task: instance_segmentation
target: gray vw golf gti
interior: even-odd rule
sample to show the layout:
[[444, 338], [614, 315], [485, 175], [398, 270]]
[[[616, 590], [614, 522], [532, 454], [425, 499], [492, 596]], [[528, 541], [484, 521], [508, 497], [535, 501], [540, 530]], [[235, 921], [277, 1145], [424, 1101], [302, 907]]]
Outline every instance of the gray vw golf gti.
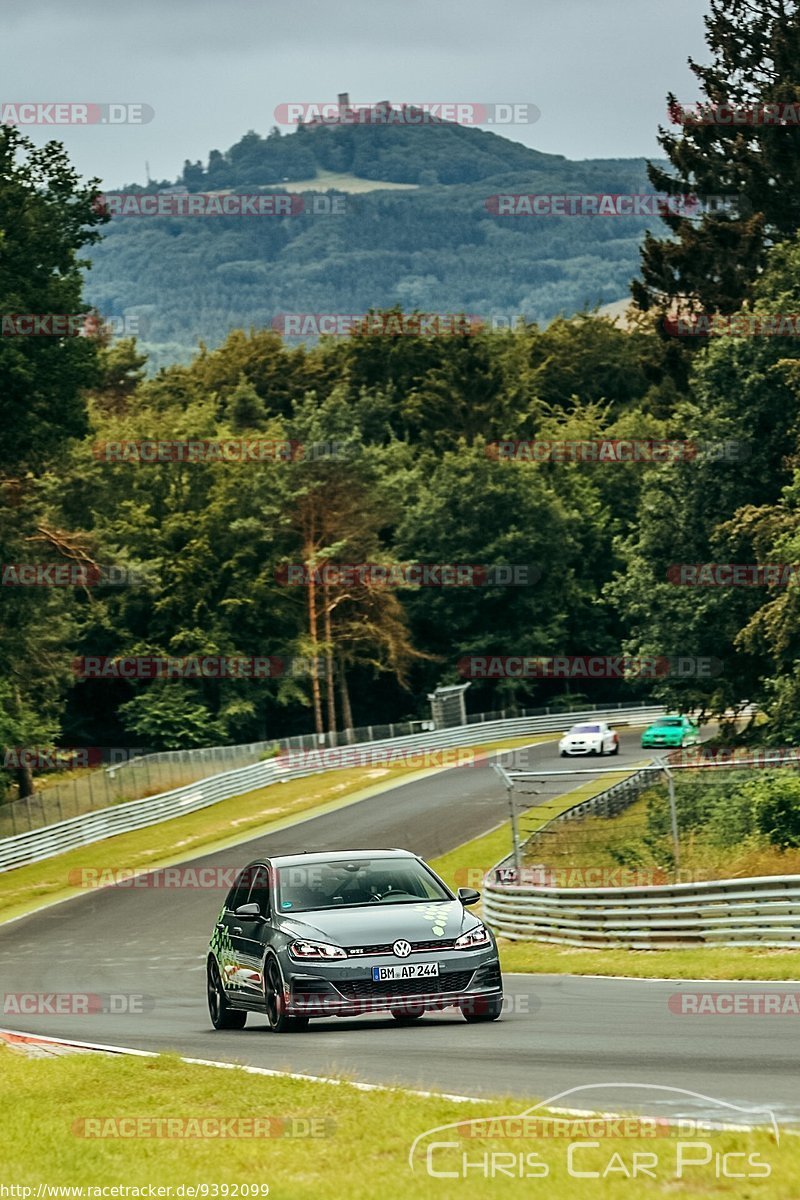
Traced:
[[243, 1028], [249, 1012], [264, 1013], [275, 1033], [306, 1028], [310, 1017], [351, 1016], [388, 1009], [398, 1021], [413, 1021], [427, 1011], [457, 1006], [468, 1022], [496, 1020], [503, 1007], [502, 983], [495, 937], [466, 907], [479, 901], [480, 892], [460, 887], [456, 896], [421, 858], [407, 851], [396, 849], [284, 855], [253, 862], [240, 873], [217, 920], [207, 959], [208, 1004], [212, 1023], [216, 1029]]

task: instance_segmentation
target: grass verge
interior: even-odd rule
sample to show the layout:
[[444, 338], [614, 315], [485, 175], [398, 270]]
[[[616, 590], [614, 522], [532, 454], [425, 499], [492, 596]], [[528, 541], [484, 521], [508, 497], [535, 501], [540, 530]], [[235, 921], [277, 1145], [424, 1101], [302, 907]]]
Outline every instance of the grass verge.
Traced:
[[[243, 1188], [267, 1184], [271, 1200], [317, 1200], [321, 1197], [373, 1200], [377, 1196], [479, 1200], [501, 1194], [563, 1200], [659, 1197], [675, 1190], [684, 1200], [745, 1195], [780, 1200], [794, 1199], [800, 1171], [800, 1139], [784, 1136], [778, 1145], [766, 1130], [697, 1133], [690, 1157], [710, 1159], [705, 1164], [687, 1168], [677, 1178], [679, 1144], [688, 1145], [686, 1136], [593, 1137], [578, 1125], [569, 1136], [480, 1139], [451, 1129], [425, 1140], [409, 1168], [409, 1148], [421, 1133], [452, 1122], [518, 1114], [530, 1106], [519, 1099], [470, 1104], [388, 1090], [367, 1093], [348, 1086], [255, 1075], [185, 1063], [170, 1055], [149, 1059], [82, 1055], [29, 1059], [0, 1046], [0, 1073], [4, 1093], [3, 1183], [39, 1190], [38, 1185], [83, 1187], [173, 1188], [172, 1195], [186, 1195], [189, 1185], [208, 1185], [206, 1197], [264, 1195]], [[271, 1118], [268, 1137], [220, 1137], [130, 1136], [140, 1126], [115, 1124], [122, 1118], [174, 1118], [199, 1122]], [[755, 1157], [731, 1159], [731, 1171], [752, 1173], [752, 1180], [721, 1176], [716, 1156], [730, 1151]], [[434, 1140], [456, 1143], [455, 1149], [435, 1149], [430, 1156], [434, 1171], [456, 1171], [456, 1178], [432, 1177], [426, 1169], [425, 1148]], [[633, 1153], [648, 1154], [652, 1178], [638, 1177], [631, 1191]], [[587, 1190], [587, 1178], [571, 1176], [567, 1162], [570, 1142], [592, 1140], [575, 1151], [573, 1170], [598, 1173]], [[463, 1178], [462, 1153], [472, 1163], [503, 1164], [493, 1178], [473, 1166]], [[510, 1177], [509, 1155], [529, 1173], [529, 1178]], [[322, 1136], [298, 1136], [309, 1130]]]
[[800, 951], [789, 949], [771, 949], [712, 946], [657, 950], [591, 949], [563, 946], [541, 942], [515, 942], [499, 939], [502, 969], [507, 972], [547, 974], [596, 975], [615, 977], [759, 981], [782, 981], [797, 980], [800, 975]]
[[[316, 812], [322, 813], [368, 797], [397, 785], [436, 774], [436, 768], [420, 770], [418, 766], [375, 766], [330, 771], [244, 793], [182, 817], [114, 837], [0, 874], [0, 923], [38, 908], [45, 902], [65, 899], [82, 893], [85, 889], [71, 881], [82, 878], [82, 872], [149, 870], [181, 862], [269, 832]], [[552, 734], [510, 739], [479, 746], [459, 748], [459, 754], [484, 753], [554, 740]]]

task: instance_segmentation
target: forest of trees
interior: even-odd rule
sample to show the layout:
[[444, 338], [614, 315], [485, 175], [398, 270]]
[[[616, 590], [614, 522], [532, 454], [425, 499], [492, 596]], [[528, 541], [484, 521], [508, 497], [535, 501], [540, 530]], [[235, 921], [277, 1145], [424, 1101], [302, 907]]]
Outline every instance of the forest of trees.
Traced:
[[[602, 701], [646, 696], [712, 713], [753, 700], [768, 713], [767, 740], [794, 743], [800, 735], [800, 631], [797, 584], [692, 588], [675, 583], [675, 563], [800, 564], [800, 343], [796, 337], [669, 338], [662, 320], [673, 304], [729, 313], [731, 305], [683, 285], [699, 252], [707, 262], [732, 219], [714, 217], [671, 228], [661, 250], [652, 238], [645, 249], [640, 300], [651, 309], [623, 328], [590, 313], [507, 329], [430, 334], [369, 333], [293, 347], [256, 319], [191, 359], [152, 372], [136, 340], [94, 337], [0, 339], [0, 401], [4, 436], [0, 445], [0, 563], [70, 564], [87, 578], [72, 587], [20, 586], [6, 573], [0, 596], [0, 747], [64, 745], [176, 747], [248, 740], [427, 715], [427, 694], [436, 684], [460, 682], [459, 659], [475, 654], [703, 656], [721, 664], [712, 676], [577, 684], [533, 679], [474, 680], [468, 697], [471, 710], [549, 703], [569, 690]], [[37, 151], [14, 129], [0, 129], [0, 307], [4, 313], [82, 311], [82, 256], [99, 236], [107, 247], [116, 234], [97, 209], [97, 183], [78, 180], [57, 144]], [[785, 221], [737, 252], [737, 313], [800, 314], [800, 222]], [[287, 571], [341, 563], [533, 564], [532, 581], [522, 586], [388, 587], [371, 577], [288, 586]], [[497, 440], [587, 440], [634, 438], [737, 446], [733, 459], [707, 452], [666, 463], [505, 460], [492, 450]], [[264, 679], [89, 679], [76, 676], [76, 659], [205, 656], [273, 657], [311, 665]], [[163, 270], [205, 275], [205, 294], [218, 297], [217, 253], [248, 259], [237, 240], [253, 236], [203, 222], [191, 251], [174, 231], [141, 233]], [[261, 461], [136, 461], [120, 445], [233, 440], [279, 447]], [[439, 226], [409, 228], [408, 252], [427, 262], [426, 237], [441, 247], [453, 218], [439, 212]], [[343, 312], [354, 310], [344, 253], [341, 276], [319, 275]], [[708, 45], [718, 54], [731, 8], [713, 0]], [[779, 29], [797, 33], [796, 5], [764, 4]], [[692, 157], [681, 142], [666, 147], [681, 163], [691, 185]], [[436, 305], [415, 298], [392, 312], [448, 307], [436, 290]], [[177, 243], [172, 268], [158, 248], [166, 235]], [[453, 243], [454, 262], [469, 263], [472, 249]], [[125, 587], [107, 580], [108, 567], [127, 572]], [[520, 262], [519, 278], [536, 287], [528, 262]], [[502, 252], [491, 269], [504, 282]], [[706, 184], [724, 190], [708, 166]], [[367, 308], [383, 303], [378, 286]]]

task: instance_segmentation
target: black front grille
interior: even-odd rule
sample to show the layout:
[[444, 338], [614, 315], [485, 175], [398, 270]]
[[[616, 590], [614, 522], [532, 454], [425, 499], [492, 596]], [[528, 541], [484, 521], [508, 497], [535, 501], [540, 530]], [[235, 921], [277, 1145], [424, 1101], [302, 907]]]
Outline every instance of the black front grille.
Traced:
[[[367, 945], [359, 947], [347, 947], [346, 950], [349, 956], [362, 957], [393, 954], [393, 943], [384, 944]], [[440, 950], [452, 950], [455, 946], [455, 939], [446, 940], [438, 939], [429, 941], [410, 942], [412, 953], [433, 952]]]
[[444, 973], [436, 977], [431, 977], [401, 980], [389, 980], [377, 982], [368, 979], [337, 982], [335, 986], [347, 999], [364, 1000], [387, 997], [401, 997], [415, 995], [434, 995], [447, 992], [462, 991], [469, 985], [474, 971], [463, 971]]

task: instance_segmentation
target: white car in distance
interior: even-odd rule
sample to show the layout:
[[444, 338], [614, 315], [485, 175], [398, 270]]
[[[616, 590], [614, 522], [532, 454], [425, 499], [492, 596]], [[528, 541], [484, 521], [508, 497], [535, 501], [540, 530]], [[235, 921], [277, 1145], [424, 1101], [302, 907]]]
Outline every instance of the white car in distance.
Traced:
[[574, 725], [559, 741], [559, 751], [561, 756], [574, 755], [616, 755], [619, 750], [619, 741], [617, 733], [611, 729], [606, 722], [593, 721]]

